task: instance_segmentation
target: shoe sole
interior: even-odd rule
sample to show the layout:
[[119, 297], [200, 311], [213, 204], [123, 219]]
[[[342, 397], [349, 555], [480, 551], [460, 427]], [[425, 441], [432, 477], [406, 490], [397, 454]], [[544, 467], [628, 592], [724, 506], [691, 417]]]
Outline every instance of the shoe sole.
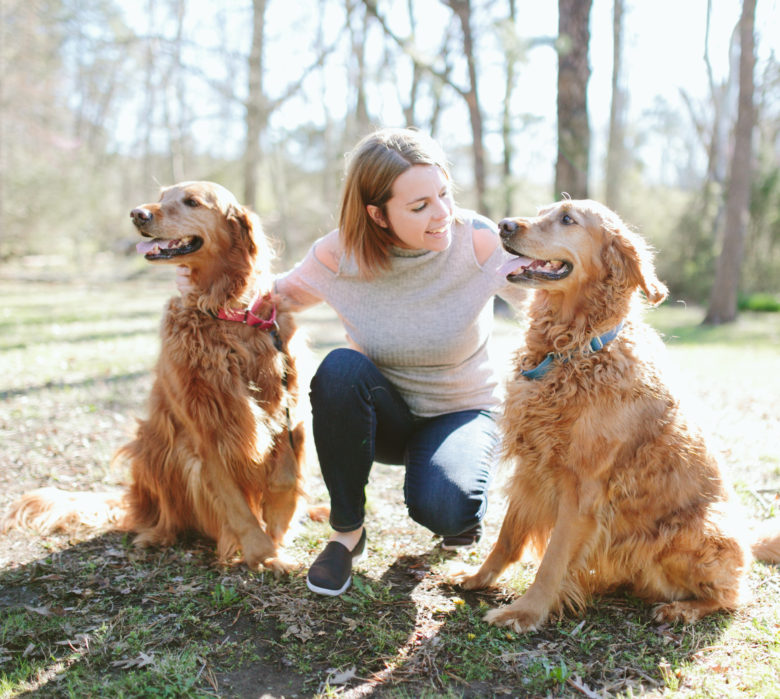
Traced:
[[[351, 586], [352, 576], [350, 575], [346, 582], [341, 588], [336, 590], [332, 589], [319, 587], [312, 584], [307, 575], [306, 583], [309, 590], [317, 594], [335, 597], [340, 595], [344, 592]], [[353, 564], [359, 561], [363, 556], [362, 552], [352, 559]]]
[[469, 544], [457, 545], [446, 545], [442, 544], [440, 549], [447, 551], [455, 551], [468, 549], [474, 546], [474, 542]]

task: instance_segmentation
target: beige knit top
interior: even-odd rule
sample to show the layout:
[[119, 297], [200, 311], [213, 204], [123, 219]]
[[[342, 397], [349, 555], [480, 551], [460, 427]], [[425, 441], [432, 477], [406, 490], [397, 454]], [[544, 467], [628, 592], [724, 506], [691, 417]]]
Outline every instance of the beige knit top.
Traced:
[[498, 381], [488, 342], [493, 325], [493, 298], [497, 293], [514, 305], [520, 305], [526, 292], [510, 283], [497, 270], [509, 257], [499, 244], [483, 265], [478, 264], [473, 245], [473, 227], [496, 228], [493, 223], [469, 211], [458, 211], [460, 222], [453, 223], [452, 244], [444, 251], [411, 250], [393, 248], [390, 268], [371, 279], [360, 278], [355, 260], [343, 255], [335, 273], [315, 256], [317, 241], [302, 262], [280, 278], [284, 280], [284, 290], [304, 307], [323, 300], [336, 311], [343, 323], [351, 346], [365, 353], [397, 388], [415, 415], [427, 417], [468, 409], [493, 410], [499, 402]]

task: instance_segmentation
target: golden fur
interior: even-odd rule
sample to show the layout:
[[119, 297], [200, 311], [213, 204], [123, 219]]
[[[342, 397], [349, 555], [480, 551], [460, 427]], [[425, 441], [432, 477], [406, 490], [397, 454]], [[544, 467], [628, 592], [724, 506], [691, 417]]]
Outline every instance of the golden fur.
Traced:
[[[160, 201], [134, 209], [131, 215], [140, 233], [153, 242], [138, 245], [149, 261], [189, 266], [194, 290], [169, 301], [161, 326], [161, 349], [149, 403], [149, 418], [139, 421], [134, 439], [119, 450], [116, 457], [129, 462], [132, 480], [120, 503], [115, 495], [69, 494], [47, 489], [25, 495], [12, 509], [5, 526], [24, 524], [53, 529], [84, 521], [87, 510], [99, 511], [97, 521], [119, 521], [120, 528], [135, 531], [137, 545], [169, 545], [184, 531], [195, 531], [216, 541], [219, 558], [227, 561], [239, 548], [248, 567], [265, 566], [278, 573], [290, 571], [292, 565], [279, 556], [278, 547], [291, 522], [301, 490], [301, 468], [304, 438], [303, 427], [296, 415], [298, 392], [294, 322], [287, 312], [277, 316], [279, 350], [270, 331], [212, 317], [222, 308], [246, 309], [256, 294], [270, 291], [270, 251], [256, 215], [238, 203], [227, 189], [209, 182], [186, 182], [163, 189]], [[272, 309], [267, 300], [257, 314], [266, 318]]]
[[[657, 280], [647, 245], [612, 212], [596, 202], [567, 200], [542, 210], [537, 218], [506, 219], [499, 228], [506, 249], [526, 258], [508, 279], [535, 287], [525, 347], [516, 354], [515, 373], [509, 383], [502, 422], [504, 454], [516, 464], [507, 486], [508, 508], [497, 542], [479, 570], [460, 582], [467, 590], [490, 586], [508, 565], [518, 560], [527, 544], [533, 544], [542, 557], [534, 582], [519, 599], [486, 615], [489, 622], [523, 631], [534, 630], [565, 607], [581, 610], [591, 595], [622, 586], [651, 603], [661, 603], [655, 613], [656, 620], [692, 622], [717, 609], [733, 610], [743, 600], [752, 551], [716, 460], [699, 432], [687, 419], [664, 380], [656, 361], [662, 348], [659, 336], [639, 318], [639, 288], [652, 305], [665, 299], [666, 287]], [[780, 558], [780, 535], [753, 542], [753, 554], [776, 563]], [[551, 351], [558, 354], [547, 374], [534, 381], [519, 372], [537, 367]], [[624, 325], [615, 339], [596, 352], [588, 350], [589, 341], [615, 328], [622, 321]], [[532, 260], [553, 261], [548, 267]]]

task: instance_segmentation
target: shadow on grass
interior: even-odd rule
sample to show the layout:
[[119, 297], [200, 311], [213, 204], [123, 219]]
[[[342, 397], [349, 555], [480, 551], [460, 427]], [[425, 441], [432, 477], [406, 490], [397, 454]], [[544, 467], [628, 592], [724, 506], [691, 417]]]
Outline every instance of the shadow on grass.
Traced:
[[[0, 330], [5, 332], [22, 328], [39, 327], [46, 328], [54, 324], [63, 326], [75, 323], [91, 324], [116, 320], [119, 316], [125, 322], [139, 319], [153, 322], [158, 321], [164, 310], [163, 306], [142, 310], [119, 309], [114, 313], [104, 308], [93, 308], [77, 312], [63, 312], [60, 308], [54, 313], [51, 306], [38, 306], [34, 307], [24, 307], [26, 315], [22, 317], [13, 315], [7, 320], [0, 320]], [[36, 315], [29, 315], [32, 311]]]
[[650, 622], [650, 608], [633, 598], [616, 596], [599, 599], [582, 618], [566, 617], [535, 633], [519, 635], [486, 624], [482, 618], [487, 609], [507, 602], [511, 595], [505, 590], [469, 594], [447, 584], [435, 570], [443, 555], [437, 550], [395, 559], [376, 580], [357, 572], [351, 589], [339, 598], [322, 598], [306, 590], [304, 570], [279, 580], [268, 573], [217, 565], [212, 542], [190, 539], [165, 549], [135, 550], [126, 534], [108, 533], [69, 545], [59, 552], [0, 574], [0, 682], [18, 696], [207, 696], [234, 697], [326, 695], [349, 688], [361, 696], [533, 696], [571, 692], [579, 687], [602, 694], [655, 691], [674, 683], [676, 670], [700, 650], [716, 644], [730, 618], [717, 614], [692, 628], [656, 626]]
[[32, 395], [51, 390], [59, 390], [76, 389], [93, 386], [99, 384], [120, 384], [129, 383], [141, 379], [150, 375], [149, 370], [128, 373], [99, 378], [93, 377], [88, 377], [78, 381], [47, 381], [46, 383], [15, 389], [9, 389], [4, 391], [0, 391], [0, 400], [8, 399], [23, 396]]
[[652, 621], [652, 607], [627, 595], [613, 595], [596, 598], [581, 616], [566, 614], [558, 619], [553, 618], [540, 630], [523, 634], [485, 624], [481, 619], [488, 609], [504, 605], [516, 597], [498, 592], [464, 592], [465, 604], [450, 614], [447, 622], [454, 657], [461, 657], [480, 649], [495, 681], [492, 686], [495, 693], [528, 696], [556, 695], [561, 692], [595, 696], [630, 696], [674, 688], [678, 682], [676, 673], [700, 651], [716, 644], [732, 621], [727, 614], [713, 615], [693, 627], [658, 625]]
[[144, 336], [157, 337], [157, 327], [153, 328], [140, 328], [135, 330], [121, 331], [111, 331], [103, 333], [94, 333], [73, 337], [57, 337], [37, 338], [33, 341], [25, 342], [19, 342], [15, 344], [7, 345], [0, 345], [0, 351], [15, 351], [41, 347], [54, 344], [61, 345], [65, 344], [70, 345], [87, 344], [95, 342], [118, 340], [140, 336]]
[[215, 673], [230, 673], [233, 667], [246, 667], [251, 673], [256, 691], [261, 685], [275, 695], [295, 693], [304, 683], [287, 670], [276, 672], [273, 663], [254, 664], [249, 658], [271, 654], [280, 636], [272, 617], [239, 622], [248, 609], [247, 599], [265, 587], [267, 575], [238, 568], [217, 566], [212, 543], [193, 539], [166, 549], [137, 551], [124, 534], [108, 533], [75, 544], [59, 552], [0, 574], [0, 641], [1, 651], [0, 683], [16, 696], [234, 696], [219, 685]]

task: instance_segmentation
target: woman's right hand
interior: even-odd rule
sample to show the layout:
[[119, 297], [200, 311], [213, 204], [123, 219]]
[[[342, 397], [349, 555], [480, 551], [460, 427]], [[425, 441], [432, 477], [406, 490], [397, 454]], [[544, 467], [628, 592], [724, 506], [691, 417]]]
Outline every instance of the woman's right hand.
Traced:
[[181, 295], [183, 296], [195, 290], [195, 287], [190, 277], [191, 272], [190, 268], [182, 265], [176, 266], [176, 276], [175, 280], [176, 286]]

